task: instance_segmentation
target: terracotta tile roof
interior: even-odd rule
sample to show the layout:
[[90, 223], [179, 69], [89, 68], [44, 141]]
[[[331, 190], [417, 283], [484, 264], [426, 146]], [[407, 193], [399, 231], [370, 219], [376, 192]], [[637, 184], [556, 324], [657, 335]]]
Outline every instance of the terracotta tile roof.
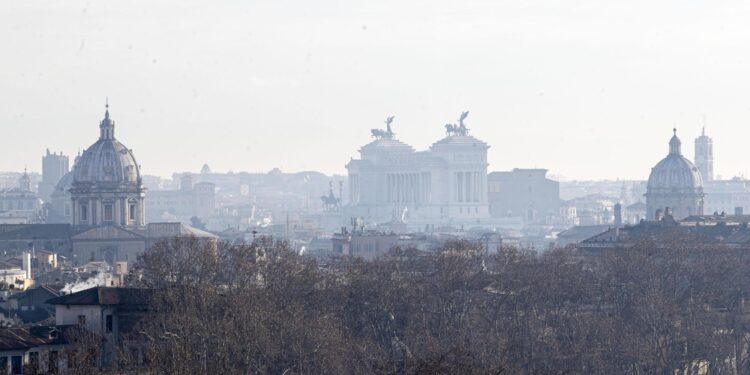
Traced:
[[0, 328], [0, 350], [4, 351], [9, 350], [23, 350], [42, 345], [48, 344], [50, 340], [35, 336], [26, 329], [19, 327]]

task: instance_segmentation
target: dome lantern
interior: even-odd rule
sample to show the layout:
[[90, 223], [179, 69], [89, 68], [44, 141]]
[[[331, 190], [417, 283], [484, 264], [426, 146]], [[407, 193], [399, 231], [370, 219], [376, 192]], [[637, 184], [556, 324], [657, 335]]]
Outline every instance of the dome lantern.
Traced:
[[105, 105], [105, 115], [104, 119], [100, 123], [100, 139], [104, 139], [111, 140], [115, 139], [114, 132], [114, 128], [115, 124], [113, 120], [111, 120], [108, 109], [109, 105], [108, 106], [108, 99]]
[[669, 143], [670, 147], [670, 154], [681, 155], [681, 142], [679, 138], [677, 137], [676, 132], [676, 128], [674, 128], [673, 131], [673, 137], [671, 138]]

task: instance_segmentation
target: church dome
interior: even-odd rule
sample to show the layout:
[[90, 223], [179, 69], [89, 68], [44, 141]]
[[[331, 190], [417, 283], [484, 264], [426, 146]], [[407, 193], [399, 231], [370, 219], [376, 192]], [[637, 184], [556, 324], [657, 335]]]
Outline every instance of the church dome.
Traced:
[[98, 141], [85, 150], [75, 164], [73, 171], [73, 183], [136, 183], [140, 184], [141, 178], [139, 167], [131, 150], [115, 139], [114, 134], [115, 122], [109, 118], [108, 107], [100, 124], [100, 137]]
[[67, 194], [69, 189], [72, 187], [73, 179], [73, 172], [68, 172], [60, 179], [56, 185], [52, 194], [55, 195], [63, 194]]
[[648, 180], [647, 189], [651, 192], [662, 192], [685, 193], [702, 192], [703, 184], [703, 180], [697, 167], [689, 160], [681, 155], [681, 142], [677, 136], [675, 129], [675, 134], [670, 141], [670, 151], [667, 157], [660, 161], [652, 170]]

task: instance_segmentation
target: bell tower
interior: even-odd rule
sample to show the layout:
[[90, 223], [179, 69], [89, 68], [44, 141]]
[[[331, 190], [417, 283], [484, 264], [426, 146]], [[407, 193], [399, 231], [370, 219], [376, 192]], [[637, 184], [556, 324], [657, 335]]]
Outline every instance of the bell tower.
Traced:
[[714, 161], [713, 156], [713, 141], [711, 137], [706, 136], [705, 129], [704, 125], [701, 136], [695, 139], [695, 164], [702, 176], [704, 181], [714, 181], [714, 169], [713, 165]]

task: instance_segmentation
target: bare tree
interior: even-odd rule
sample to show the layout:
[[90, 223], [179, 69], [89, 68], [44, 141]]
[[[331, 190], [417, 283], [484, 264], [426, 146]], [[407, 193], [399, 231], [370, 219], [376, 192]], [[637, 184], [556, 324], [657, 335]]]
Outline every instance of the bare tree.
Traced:
[[161, 242], [145, 253], [131, 275], [131, 284], [157, 288], [149, 316], [138, 330], [143, 347], [142, 368], [157, 373], [262, 373], [285, 374], [325, 373], [370, 374], [476, 373], [709, 374], [736, 374], [748, 372], [749, 355], [747, 298], [750, 257], [744, 251], [706, 244], [699, 239], [670, 236], [596, 254], [580, 253], [575, 248], [552, 250], [538, 256], [511, 248], [501, 249], [499, 254], [487, 255], [480, 244], [464, 241], [448, 242], [435, 254], [397, 248], [374, 262], [344, 257], [321, 264], [291, 251], [286, 243], [262, 237], [249, 244], [217, 243], [185, 238]]

